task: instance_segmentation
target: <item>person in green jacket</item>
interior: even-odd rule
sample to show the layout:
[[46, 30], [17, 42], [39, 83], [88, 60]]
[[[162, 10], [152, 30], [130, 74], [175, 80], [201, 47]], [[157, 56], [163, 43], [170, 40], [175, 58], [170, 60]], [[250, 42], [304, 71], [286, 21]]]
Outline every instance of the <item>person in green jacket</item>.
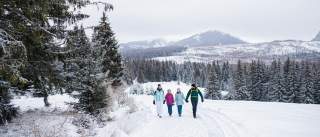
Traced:
[[185, 102], [186, 101], [188, 104], [188, 99], [191, 94], [191, 101], [193, 113], [193, 117], [196, 118], [197, 107], [198, 101], [198, 96], [200, 95], [202, 103], [203, 101], [204, 103], [204, 99], [202, 94], [198, 88], [197, 89], [196, 84], [192, 84], [191, 86], [192, 86], [190, 90], [189, 90], [187, 94]]

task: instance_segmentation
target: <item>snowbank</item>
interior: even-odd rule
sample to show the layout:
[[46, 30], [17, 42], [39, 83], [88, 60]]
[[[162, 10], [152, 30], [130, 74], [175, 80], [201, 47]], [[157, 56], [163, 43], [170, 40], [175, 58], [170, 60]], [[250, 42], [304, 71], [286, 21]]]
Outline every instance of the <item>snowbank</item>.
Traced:
[[13, 104], [19, 108], [21, 112], [24, 112], [36, 109], [42, 109], [45, 111], [51, 111], [55, 110], [64, 111], [68, 110], [71, 107], [66, 103], [75, 102], [78, 100], [74, 98], [73, 98], [66, 94], [55, 94], [57, 95], [52, 95], [48, 97], [49, 103], [52, 104], [48, 107], [45, 107], [42, 97], [38, 97], [24, 96], [17, 97], [11, 100], [11, 104]]

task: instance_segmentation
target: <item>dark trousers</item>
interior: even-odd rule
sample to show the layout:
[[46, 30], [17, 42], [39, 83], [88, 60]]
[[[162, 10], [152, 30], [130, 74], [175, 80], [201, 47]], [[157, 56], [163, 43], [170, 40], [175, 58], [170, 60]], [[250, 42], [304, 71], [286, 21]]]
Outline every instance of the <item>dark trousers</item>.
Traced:
[[180, 117], [182, 113], [182, 105], [177, 105], [178, 113]]
[[192, 107], [193, 113], [193, 117], [196, 118], [197, 107], [198, 101], [199, 100], [191, 100]]
[[169, 115], [171, 116], [172, 114], [172, 105], [167, 105]]

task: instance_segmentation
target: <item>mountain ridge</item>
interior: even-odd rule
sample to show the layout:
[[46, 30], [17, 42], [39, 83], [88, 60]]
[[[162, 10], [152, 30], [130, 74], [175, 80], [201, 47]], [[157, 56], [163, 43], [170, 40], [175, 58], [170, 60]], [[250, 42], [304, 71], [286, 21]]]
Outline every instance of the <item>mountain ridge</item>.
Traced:
[[120, 49], [124, 50], [133, 49], [139, 49], [156, 48], [170, 46], [179, 46], [190, 47], [208, 45], [222, 45], [237, 44], [241, 44], [248, 43], [234, 36], [230, 35], [230, 34], [215, 30], [210, 30], [201, 33], [195, 34], [177, 41], [167, 41], [163, 39], [158, 38], [158, 39], [149, 40], [135, 41], [124, 43], [118, 44], [120, 45]]
[[230, 35], [230, 34], [215, 30], [210, 30], [200, 33], [196, 34], [178, 41], [174, 43], [174, 45], [190, 47], [200, 46], [207, 45], [222, 45], [237, 44], [241, 44], [248, 43], [234, 36]]

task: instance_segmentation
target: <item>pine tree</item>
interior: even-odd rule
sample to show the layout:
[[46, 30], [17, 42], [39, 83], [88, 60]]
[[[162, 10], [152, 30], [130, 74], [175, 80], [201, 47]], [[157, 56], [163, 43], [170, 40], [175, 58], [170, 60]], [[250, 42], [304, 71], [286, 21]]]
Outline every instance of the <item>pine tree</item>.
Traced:
[[143, 74], [143, 69], [142, 68], [139, 70], [138, 71], [137, 81], [140, 83], [145, 83], [146, 82], [144, 72]]
[[[0, 59], [1, 57], [0, 81], [8, 82], [9, 86], [5, 92], [2, 88], [0, 92], [3, 93], [9, 94], [7, 90], [11, 88], [17, 88], [20, 90], [24, 91], [28, 88], [33, 88], [32, 91], [35, 91], [43, 96], [45, 105], [49, 106], [48, 98], [49, 94], [56, 90], [63, 88], [63, 78], [61, 77], [59, 67], [61, 67], [61, 63], [57, 64], [58, 60], [63, 60], [60, 55], [61, 43], [55, 40], [65, 40], [66, 25], [67, 26], [89, 16], [76, 11], [88, 4], [90, 4], [90, 1], [84, 0], [79, 1], [59, 0], [53, 2], [50, 0], [41, 0], [41, 2], [34, 0], [20, 1], [22, 0], [10, 0], [8, 1], [0, 1]], [[12, 110], [11, 114], [14, 114], [15, 109], [11, 107], [10, 110]], [[3, 77], [3, 73], [9, 74]], [[6, 96], [4, 100], [10, 100]], [[1, 105], [0, 109], [4, 110]], [[6, 49], [4, 51], [3, 44]], [[11, 66], [15, 63], [14, 67]]]
[[[101, 114], [103, 112], [109, 112], [110, 108], [113, 101], [113, 95], [117, 87], [121, 85], [122, 69], [121, 58], [117, 50], [117, 43], [109, 25], [106, 21], [106, 17], [104, 13], [100, 23], [94, 30], [93, 41], [93, 45], [90, 47], [89, 56], [84, 60], [88, 60], [88, 64], [84, 64], [85, 71], [79, 73], [87, 78], [83, 78], [85, 87], [81, 91], [79, 97], [79, 102], [75, 104], [75, 108], [89, 113], [95, 115]], [[82, 38], [80, 37], [79, 39], [77, 35], [78, 40]], [[74, 68], [80, 68], [79, 67]]]
[[210, 99], [216, 100], [220, 100], [221, 98], [221, 94], [219, 90], [219, 81], [217, 73], [215, 67], [214, 69], [215, 65], [214, 63], [213, 66], [213, 67], [208, 75], [209, 75], [208, 80], [208, 85], [207, 85], [205, 98]]
[[261, 61], [253, 61], [250, 65], [250, 74], [249, 72], [251, 82], [250, 83], [250, 88], [252, 100], [259, 101], [261, 101], [263, 97], [264, 93], [266, 93], [264, 84], [264, 70], [263, 65]]
[[241, 61], [239, 60], [237, 64], [236, 70], [234, 75], [233, 77], [234, 89], [233, 93], [234, 92], [233, 98], [237, 100], [248, 100], [250, 99], [250, 95], [248, 91], [246, 84], [245, 86], [245, 81], [243, 73], [244, 72]]
[[118, 85], [121, 83], [120, 79], [123, 75], [122, 70], [123, 70], [121, 62], [121, 56], [118, 51], [118, 45], [113, 32], [111, 29], [110, 25], [107, 21], [107, 18], [104, 12], [100, 22], [99, 26], [95, 27], [93, 39], [95, 50], [97, 54], [96, 55], [96, 59], [98, 62], [101, 61], [101, 68], [103, 73], [107, 73], [107, 78], [113, 79], [112, 80], [112, 84], [114, 85]]
[[301, 89], [300, 89], [302, 93], [305, 93], [305, 97], [303, 98], [304, 100], [303, 102], [301, 101], [303, 103], [311, 104], [314, 103], [314, 92], [313, 85], [312, 76], [310, 68], [310, 65], [307, 61], [305, 65], [304, 64], [303, 73], [303, 77], [302, 82]]
[[294, 101], [294, 83], [295, 83], [294, 79], [294, 75], [293, 71], [294, 69], [292, 61], [288, 58], [285, 62], [283, 68], [284, 73], [284, 77], [282, 78], [284, 78], [283, 82], [284, 80], [284, 85], [285, 91], [282, 92], [281, 102], [283, 102], [290, 103]]
[[314, 100], [316, 104], [320, 104], [320, 70], [319, 65], [320, 67], [319, 61], [318, 63], [314, 63], [312, 68], [313, 72], [312, 75], [313, 73], [312, 79], [313, 77], [313, 84], [314, 88], [313, 86], [314, 92]]
[[228, 62], [224, 62], [222, 68], [222, 90], [226, 90], [228, 85], [229, 85], [230, 73], [229, 63]]
[[282, 93], [285, 92], [285, 88], [284, 90], [282, 79], [283, 81], [281, 74], [281, 63], [279, 60], [278, 62], [274, 60], [271, 65], [271, 70], [270, 68], [271, 73], [270, 88], [267, 97], [268, 95], [268, 100], [271, 101], [277, 102], [281, 101]]

